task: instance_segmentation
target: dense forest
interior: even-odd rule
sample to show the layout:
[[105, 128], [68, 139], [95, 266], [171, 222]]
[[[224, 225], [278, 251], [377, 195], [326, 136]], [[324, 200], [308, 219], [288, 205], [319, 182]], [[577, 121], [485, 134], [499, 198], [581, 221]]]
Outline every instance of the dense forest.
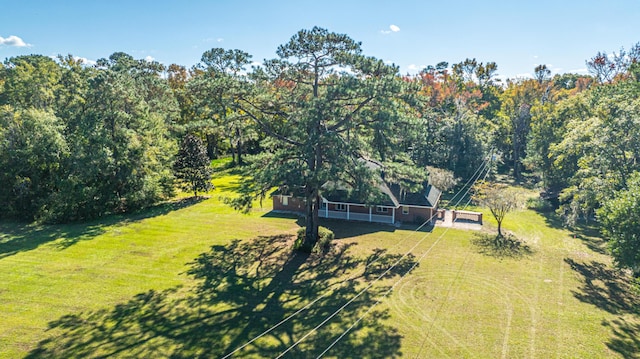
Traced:
[[[242, 208], [274, 186], [285, 186], [308, 199], [308, 213], [313, 213], [320, 186], [329, 179], [339, 179], [351, 184], [363, 198], [370, 195], [371, 171], [358, 158], [370, 158], [384, 165], [386, 179], [409, 189], [443, 168], [466, 181], [489, 154], [496, 159], [496, 171], [521, 183], [536, 186], [569, 226], [581, 221], [598, 221], [609, 241], [617, 264], [640, 271], [640, 96], [640, 43], [611, 54], [600, 51], [585, 61], [590, 75], [565, 73], [553, 75], [545, 65], [536, 66], [534, 78], [499, 80], [498, 64], [469, 58], [454, 64], [442, 62], [425, 68], [417, 75], [401, 75], [398, 67], [362, 54], [360, 44], [346, 36], [317, 28], [300, 31], [277, 49], [277, 57], [250, 68], [252, 56], [244, 51], [215, 48], [205, 52], [197, 65], [190, 68], [137, 59], [125, 53], [115, 53], [91, 66], [70, 55], [53, 58], [36, 54], [6, 59], [0, 68], [0, 217], [43, 222], [69, 222], [140, 209], [171, 197], [182, 178], [176, 175], [176, 160], [184, 137], [203, 148], [210, 159], [232, 155], [234, 165], [249, 169], [251, 175], [243, 189], [248, 196], [238, 198], [233, 204]], [[307, 215], [308, 237], [317, 236], [317, 217]]]

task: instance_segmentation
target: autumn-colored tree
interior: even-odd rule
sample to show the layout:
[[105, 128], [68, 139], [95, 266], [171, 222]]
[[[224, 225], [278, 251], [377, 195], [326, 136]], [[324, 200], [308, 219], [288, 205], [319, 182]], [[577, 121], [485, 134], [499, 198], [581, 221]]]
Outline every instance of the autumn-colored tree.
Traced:
[[628, 51], [623, 48], [621, 48], [619, 52], [610, 54], [603, 52], [599, 52], [593, 57], [586, 61], [588, 71], [597, 79], [599, 83], [609, 83], [613, 81], [617, 78], [621, 78], [628, 77], [631, 66], [640, 62], [640, 42], [638, 42]]
[[428, 108], [423, 111], [425, 126], [422, 137], [412, 147], [412, 154], [419, 164], [452, 170], [456, 176], [464, 178], [471, 175], [484, 156], [490, 142], [491, 125], [489, 119], [493, 117], [499, 108], [499, 88], [492, 82], [498, 65], [491, 62], [485, 65], [474, 59], [468, 59], [461, 63], [454, 65], [453, 73], [449, 73], [446, 62], [439, 63], [435, 66], [428, 66], [413, 79], [422, 86], [419, 94], [427, 99]]

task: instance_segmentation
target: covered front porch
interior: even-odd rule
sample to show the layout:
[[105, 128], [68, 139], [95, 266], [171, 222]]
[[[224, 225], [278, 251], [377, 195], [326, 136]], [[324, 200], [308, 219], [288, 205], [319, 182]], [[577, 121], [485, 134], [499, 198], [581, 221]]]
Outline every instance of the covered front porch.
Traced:
[[323, 199], [318, 213], [321, 218], [339, 219], [370, 222], [374, 223], [395, 224], [395, 208], [390, 206], [369, 206], [358, 204], [338, 202], [331, 202]]

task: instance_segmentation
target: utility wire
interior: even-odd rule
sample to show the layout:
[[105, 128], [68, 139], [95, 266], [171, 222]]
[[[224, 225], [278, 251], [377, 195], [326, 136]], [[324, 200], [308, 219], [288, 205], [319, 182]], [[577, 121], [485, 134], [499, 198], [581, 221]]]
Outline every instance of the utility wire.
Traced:
[[478, 179], [474, 180], [477, 174], [479, 179], [480, 174], [484, 171], [484, 167], [489, 164], [492, 160], [493, 154], [493, 148], [489, 151], [489, 156], [485, 158], [481, 164], [463, 186], [460, 191], [459, 191], [450, 199], [450, 203], [454, 201], [458, 194], [462, 192], [462, 188], [463, 190], [473, 179], [474, 183]]
[[[368, 286], [363, 289], [350, 300], [315, 327], [308, 332], [301, 338], [289, 347], [278, 356], [276, 358], [280, 358], [291, 350], [331, 319], [341, 312], [345, 308], [375, 284], [379, 280], [384, 276], [392, 269], [403, 259], [407, 256], [419, 245], [423, 242], [430, 233], [428, 233], [420, 240], [414, 246], [383, 273], [372, 281]], [[424, 258], [439, 241], [448, 230], [447, 228], [444, 232], [421, 258]], [[464, 196], [461, 197], [456, 204], [457, 207], [463, 198], [467, 196], [472, 187], [473, 186], [469, 186], [466, 191]], [[411, 271], [417, 264], [417, 261], [407, 273], [406, 271], [405, 275]], [[490, 170], [485, 174], [485, 179]], [[485, 164], [481, 167], [486, 167], [486, 162]], [[471, 199], [469, 199], [465, 209]], [[352, 325], [349, 330], [353, 327]], [[477, 178], [474, 183], [477, 181]], [[483, 168], [482, 172], [484, 172]]]
[[[415, 358], [419, 358], [427, 338], [426, 334], [422, 341], [418, 352]], [[442, 308], [444, 304], [443, 302], [440, 307], [436, 313], [436, 315], [433, 319], [430, 329], [432, 328], [436, 318], [438, 314]], [[490, 172], [490, 168], [485, 174], [483, 180], [484, 182]], [[464, 208], [466, 208], [469, 204], [471, 200], [471, 198], [469, 198], [469, 199], [465, 205]], [[452, 290], [450, 286], [449, 291]], [[443, 236], [446, 232], [446, 230], [444, 234], [443, 232]], [[449, 293], [447, 293], [448, 297]]]
[[[334, 346], [356, 326], [360, 323], [362, 319], [368, 315], [405, 277], [407, 275], [422, 261], [431, 250], [444, 236], [450, 228], [446, 228], [445, 230], [438, 238], [420, 258], [383, 294], [381, 298], [376, 301], [373, 305], [348, 328], [325, 349], [317, 358], [321, 358], [325, 354]], [[456, 205], [457, 206], [470, 190], [473, 187], [469, 187], [464, 196], [462, 196]], [[470, 197], [463, 208], [466, 208], [470, 203], [471, 199]], [[485, 174], [483, 180], [485, 180], [490, 171], [490, 168]], [[424, 340], [420, 349], [421, 350], [424, 344]], [[477, 178], [473, 183], [477, 182]]]
[[[299, 314], [309, 308], [320, 300], [332, 294], [331, 292], [326, 292], [295, 312], [290, 315], [252, 339], [221, 358], [223, 359], [227, 359], [236, 353], [262, 337], [266, 335]], [[436, 217], [438, 213], [436, 213], [424, 222], [409, 235], [397, 243], [393, 248], [398, 247], [402, 243], [411, 237]], [[381, 255], [367, 264], [364, 269], [365, 270], [383, 257]], [[345, 280], [345, 283], [353, 280], [357, 277], [356, 273]], [[421, 243], [424, 238], [418, 242]], [[409, 252], [415, 248], [415, 245]]]

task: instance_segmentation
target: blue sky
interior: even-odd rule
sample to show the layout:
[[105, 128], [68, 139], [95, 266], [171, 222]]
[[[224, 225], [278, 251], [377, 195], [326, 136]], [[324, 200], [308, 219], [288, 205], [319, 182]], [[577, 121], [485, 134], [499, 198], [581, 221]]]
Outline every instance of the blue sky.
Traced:
[[237, 48], [252, 54], [256, 62], [275, 57], [275, 50], [300, 29], [320, 26], [335, 32], [345, 33], [355, 40], [361, 41], [364, 53], [397, 64], [402, 73], [414, 73], [424, 66], [446, 61], [452, 64], [471, 57], [483, 62], [496, 61], [500, 77], [514, 77], [532, 73], [536, 65], [545, 64], [555, 72], [585, 72], [585, 61], [599, 51], [614, 52], [623, 47], [627, 48], [640, 41], [640, 0], [528, 1], [455, 1], [388, 1], [368, 0], [280, 1], [128, 0], [89, 1], [64, 0], [60, 1], [0, 0], [0, 59], [32, 53], [54, 56], [70, 54], [90, 60], [107, 57], [114, 52], [123, 51], [137, 58], [152, 58], [164, 64], [178, 63], [189, 67], [197, 63], [203, 52], [214, 47]]

